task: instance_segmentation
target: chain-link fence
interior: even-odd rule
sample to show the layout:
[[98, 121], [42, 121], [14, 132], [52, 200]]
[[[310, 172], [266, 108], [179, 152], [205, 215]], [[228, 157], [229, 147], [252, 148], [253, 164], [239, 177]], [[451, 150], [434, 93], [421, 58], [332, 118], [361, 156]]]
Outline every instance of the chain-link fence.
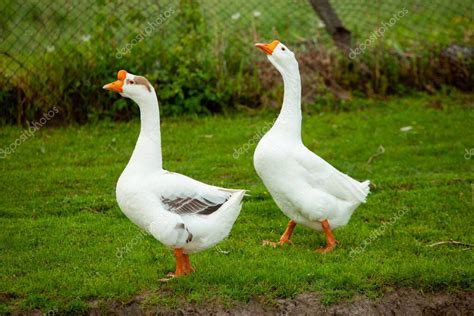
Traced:
[[[474, 56], [474, 43], [473, 0], [330, 0], [254, 0], [240, 1], [218, 0], [130, 0], [124, 1], [90, 0], [27, 1], [3, 0], [0, 4], [2, 16], [0, 23], [0, 101], [6, 105], [0, 109], [0, 117], [3, 122], [22, 122], [59, 103], [64, 104], [62, 113], [68, 121], [87, 121], [89, 116], [119, 118], [137, 114], [126, 111], [122, 100], [112, 99], [97, 92], [98, 87], [117, 70], [123, 68], [148, 76], [152, 81], [159, 83], [160, 97], [169, 107], [163, 106], [165, 113], [191, 112], [195, 113], [220, 111], [227, 105], [255, 106], [262, 103], [261, 96], [269, 89], [255, 80], [255, 62], [263, 58], [253, 47], [254, 43], [279, 39], [296, 51], [301, 59], [303, 73], [308, 64], [324, 77], [320, 79], [313, 73], [305, 77], [303, 84], [312, 87], [322, 82], [331, 83], [339, 90], [363, 89], [366, 94], [398, 85], [397, 78], [407, 78], [408, 85], [415, 84], [419, 87], [441, 86], [454, 80], [468, 87], [472, 79], [472, 62], [470, 67], [455, 65], [448, 74], [435, 72], [446, 66], [435, 61], [424, 62], [432, 68], [420, 72], [420, 63], [414, 56], [448, 53], [455, 57], [461, 54]], [[341, 68], [328, 52], [342, 51], [345, 60], [355, 59], [360, 55], [395, 54], [400, 61], [385, 66], [390, 73], [380, 80], [380, 62], [363, 61], [358, 69], [345, 63]], [[360, 72], [359, 78], [351, 74], [345, 77], [338, 72]], [[414, 84], [411, 78], [435, 73], [436, 77], [416, 78]], [[414, 67], [403, 66], [410, 57]], [[309, 46], [313, 48], [312, 53], [304, 55]], [[404, 68], [400, 75], [393, 69]], [[375, 81], [370, 87], [365, 81]], [[325, 52], [317, 51], [324, 46]]]
[[[80, 46], [85, 47], [109, 43], [120, 50], [120, 43], [126, 43], [145, 30], [147, 23], [159, 22], [163, 24], [146, 39], [137, 44], [138, 48], [150, 41], [159, 41], [173, 46], [172, 38], [174, 27], [181, 22], [173, 15], [159, 19], [161, 15], [168, 10], [177, 11], [179, 6], [178, 1], [107, 1], [103, 0], [69, 1], [65, 0], [57, 1], [31, 0], [26, 1], [4, 0], [1, 4], [2, 19], [0, 23], [1, 57], [0, 67], [3, 76], [12, 76], [22, 68], [26, 71], [40, 71], [44, 54], [54, 54], [59, 62], [67, 63], [71, 49]], [[416, 47], [428, 43], [443, 44], [447, 46], [454, 43], [472, 44], [473, 34], [473, 18], [474, 2], [470, 0], [401, 1], [387, 0], [332, 0], [332, 4], [343, 24], [350, 31], [355, 42], [362, 42], [369, 38], [373, 32], [384, 25], [389, 25], [379, 43], [384, 43], [401, 50]], [[247, 42], [249, 48], [254, 41], [269, 40], [277, 37], [288, 43], [310, 41], [329, 41], [325, 25], [315, 13], [309, 1], [305, 0], [230, 1], [209, 0], [201, 2], [201, 10], [208, 26], [216, 36], [216, 40], [239, 39]], [[112, 26], [115, 33], [112, 37], [104, 37], [107, 26]], [[393, 17], [399, 15], [394, 23]]]

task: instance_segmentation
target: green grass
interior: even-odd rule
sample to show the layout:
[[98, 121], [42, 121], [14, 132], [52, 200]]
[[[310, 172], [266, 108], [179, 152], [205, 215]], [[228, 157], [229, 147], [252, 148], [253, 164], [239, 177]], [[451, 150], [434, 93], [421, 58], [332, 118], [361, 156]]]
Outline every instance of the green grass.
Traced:
[[[251, 190], [229, 238], [214, 248], [192, 256], [195, 274], [163, 284], [157, 280], [175, 267], [173, 254], [150, 236], [144, 236], [118, 209], [114, 198], [115, 183], [131, 154], [139, 128], [138, 122], [116, 124], [104, 122], [98, 125], [52, 129], [43, 128], [19, 147], [15, 153], [0, 161], [2, 180], [0, 184], [0, 313], [12, 309], [30, 310], [36, 308], [66, 312], [82, 312], [90, 301], [113, 299], [125, 301], [139, 294], [147, 294], [146, 304], [176, 305], [182, 301], [203, 303], [211, 300], [223, 303], [248, 300], [257, 296], [266, 298], [289, 297], [308, 291], [321, 293], [325, 302], [329, 303], [361, 294], [378, 296], [387, 288], [410, 287], [427, 291], [473, 289], [473, 251], [450, 245], [428, 247], [435, 242], [452, 239], [473, 244], [473, 159], [464, 159], [465, 150], [473, 147], [473, 95], [456, 95], [449, 96], [417, 96], [380, 101], [355, 100], [351, 106], [359, 110], [338, 113], [320, 112], [307, 107], [303, 125], [303, 137], [307, 146], [345, 172], [360, 180], [370, 178], [375, 186], [366, 203], [358, 209], [347, 226], [334, 232], [339, 243], [334, 253], [323, 255], [312, 252], [324, 243], [323, 235], [301, 227], [296, 227], [293, 246], [278, 249], [262, 248], [261, 239], [278, 239], [288, 219], [279, 211], [254, 171], [252, 164], [253, 146], [237, 159], [233, 158], [234, 148], [241, 147], [277, 115], [271, 111], [246, 116], [166, 119], [162, 122], [164, 164], [166, 168], [215, 185]], [[358, 247], [404, 207], [408, 212], [354, 258], [350, 256], [351, 249]], [[1, 127], [2, 149], [18, 138], [23, 130], [13, 127]], [[376, 153], [381, 144], [386, 152], [367, 164], [368, 158]], [[115, 252], [125, 247], [129, 248], [120, 261]], [[413, 126], [411, 131], [401, 132], [400, 127]], [[442, 110], [430, 106], [441, 103]]]

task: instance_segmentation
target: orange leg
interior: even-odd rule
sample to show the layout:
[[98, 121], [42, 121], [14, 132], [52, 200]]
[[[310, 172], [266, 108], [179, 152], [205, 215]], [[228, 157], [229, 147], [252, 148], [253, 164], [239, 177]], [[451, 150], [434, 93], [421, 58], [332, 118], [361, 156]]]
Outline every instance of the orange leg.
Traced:
[[176, 259], [176, 268], [175, 273], [169, 273], [167, 278], [163, 278], [159, 280], [162, 282], [166, 282], [174, 278], [186, 275], [189, 272], [186, 272], [186, 260], [189, 264], [189, 259], [186, 259], [187, 255], [184, 254], [182, 248], [176, 248], [174, 251]]
[[177, 248], [175, 249], [176, 265], [176, 270], [174, 276], [177, 277], [182, 276], [186, 274], [185, 271], [184, 265], [185, 259], [184, 261], [184, 256], [182, 248]]
[[326, 247], [321, 248], [314, 250], [317, 252], [323, 253], [327, 253], [332, 251], [336, 245], [336, 241], [332, 232], [328, 221], [326, 220], [325, 220], [321, 222], [322, 227], [326, 237]]
[[183, 266], [185, 274], [187, 274], [191, 273], [195, 271], [192, 267], [190, 262], [189, 257], [187, 254], [183, 254], [184, 263]]
[[264, 245], [268, 245], [273, 247], [282, 246], [285, 244], [292, 244], [291, 240], [290, 239], [294, 229], [296, 225], [296, 221], [290, 220], [287, 227], [285, 231], [278, 242], [273, 242], [266, 240], [265, 240], [261, 243]]
[[282, 245], [286, 243], [292, 243], [290, 239], [292, 235], [294, 229], [296, 225], [296, 222], [292, 220], [290, 220], [286, 229], [284, 233], [281, 237], [279, 242], [281, 246]]

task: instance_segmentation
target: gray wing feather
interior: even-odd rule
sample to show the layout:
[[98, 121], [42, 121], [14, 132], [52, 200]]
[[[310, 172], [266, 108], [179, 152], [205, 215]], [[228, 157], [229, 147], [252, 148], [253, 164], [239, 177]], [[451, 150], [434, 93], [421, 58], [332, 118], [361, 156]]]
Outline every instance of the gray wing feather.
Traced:
[[228, 199], [221, 203], [214, 203], [204, 198], [200, 199], [195, 198], [191, 197], [186, 197], [166, 198], [162, 197], [161, 200], [167, 211], [181, 215], [188, 214], [192, 214], [209, 215], [213, 213], [219, 209]]

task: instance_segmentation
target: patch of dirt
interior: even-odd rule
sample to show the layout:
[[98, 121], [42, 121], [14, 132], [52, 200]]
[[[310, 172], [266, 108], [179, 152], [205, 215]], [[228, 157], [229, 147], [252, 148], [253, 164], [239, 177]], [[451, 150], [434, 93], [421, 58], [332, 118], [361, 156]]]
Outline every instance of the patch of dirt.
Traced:
[[[243, 304], [238, 304], [228, 308], [218, 305], [209, 305], [203, 306], [189, 305], [179, 309], [172, 310], [162, 309], [158, 307], [154, 310], [144, 311], [140, 309], [140, 301], [135, 301], [121, 306], [116, 304], [110, 311], [117, 315], [217, 315], [474, 315], [474, 292], [462, 292], [454, 294], [443, 293], [429, 294], [424, 294], [412, 289], [400, 289], [389, 293], [378, 299], [372, 300], [365, 297], [357, 297], [350, 302], [343, 302], [327, 306], [322, 304], [319, 295], [311, 293], [302, 294], [292, 299], [277, 299], [272, 305], [256, 300]], [[102, 315], [100, 310], [91, 310], [90, 315]]]
[[[127, 303], [114, 302], [99, 306], [93, 303], [87, 315], [95, 316], [104, 315], [118, 315], [122, 316], [137, 315], [171, 315], [175, 316], [196, 315], [214, 315], [218, 316], [231, 315], [340, 315], [454, 315], [474, 315], [474, 292], [423, 294], [413, 289], [399, 289], [387, 293], [379, 299], [369, 299], [365, 297], [357, 297], [349, 302], [342, 302], [330, 305], [322, 305], [321, 296], [313, 293], [301, 294], [292, 299], [278, 299], [270, 303], [261, 301], [257, 299], [245, 304], [241, 303], [230, 307], [215, 304], [203, 305], [186, 305], [181, 308], [171, 310], [166, 308], [157, 307], [153, 309], [143, 310], [141, 306], [144, 296], [140, 296]], [[13, 315], [44, 315], [41, 311], [36, 310], [28, 313], [22, 312], [13, 313]], [[45, 315], [54, 315], [55, 313]]]

